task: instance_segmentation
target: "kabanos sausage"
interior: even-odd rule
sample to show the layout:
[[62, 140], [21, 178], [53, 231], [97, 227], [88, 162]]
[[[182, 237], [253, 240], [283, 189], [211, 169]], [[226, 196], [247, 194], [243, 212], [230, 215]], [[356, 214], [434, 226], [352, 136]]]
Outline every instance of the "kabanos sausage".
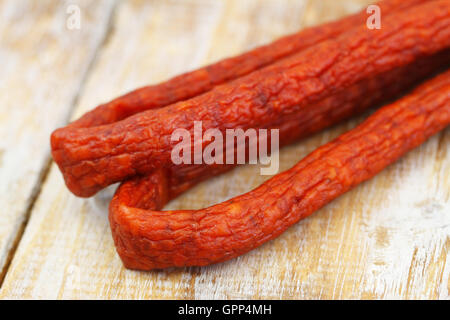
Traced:
[[[365, 24], [368, 17], [365, 9], [357, 14], [351, 15], [330, 23], [304, 29], [294, 34], [283, 37], [267, 45], [259, 47], [235, 57], [229, 58], [191, 72], [180, 75], [160, 84], [140, 88], [97, 107], [69, 125], [71, 127], [89, 127], [107, 124], [121, 120], [129, 116], [145, 110], [160, 108], [179, 101], [185, 100], [208, 91], [215, 86], [240, 77], [325, 40], [343, 33], [355, 26]], [[377, 3], [383, 16], [387, 16], [393, 13], [431, 0], [385, 0]]]
[[245, 253], [278, 236], [291, 226], [357, 185], [370, 178], [450, 124], [450, 70], [422, 85], [410, 94], [394, 103], [383, 107], [360, 125], [314, 151], [292, 168], [272, 178], [253, 191], [208, 208], [199, 210], [159, 211], [170, 197], [170, 187], [163, 169], [159, 169], [151, 175], [123, 183], [117, 191], [110, 205], [110, 223], [117, 250], [125, 266], [132, 269], [148, 270], [171, 267], [202, 266], [229, 260]]
[[274, 64], [233, 81], [216, 87], [203, 95], [159, 109], [146, 111], [112, 124], [91, 128], [59, 129], [52, 134], [52, 153], [64, 176], [67, 185], [71, 191], [80, 196], [90, 196], [107, 185], [140, 174], [147, 174], [157, 169], [171, 167], [170, 151], [174, 144], [170, 141], [170, 134], [177, 128], [192, 129], [194, 121], [203, 120], [205, 129], [212, 128], [250, 128], [271, 127], [279, 118], [300, 117], [308, 106], [343, 91], [351, 86], [380, 74], [409, 64], [425, 56], [433, 54], [450, 46], [450, 2], [435, 0], [385, 17], [382, 30], [368, 30], [365, 26], [356, 28], [333, 40], [328, 40]]

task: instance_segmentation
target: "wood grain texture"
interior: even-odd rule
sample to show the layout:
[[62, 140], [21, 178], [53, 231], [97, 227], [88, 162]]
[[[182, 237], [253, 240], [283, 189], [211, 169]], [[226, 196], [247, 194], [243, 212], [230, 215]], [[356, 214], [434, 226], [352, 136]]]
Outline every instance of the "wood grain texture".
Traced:
[[[448, 299], [450, 288], [450, 130], [446, 130], [377, 176], [291, 228], [280, 237], [237, 259], [209, 267], [178, 269], [153, 272], [138, 272], [124, 269], [115, 251], [107, 219], [107, 206], [113, 187], [88, 200], [76, 198], [67, 191], [57, 167], [53, 165], [39, 195], [22, 239], [0, 291], [0, 298], [98, 298], [102, 299], [215, 298], [292, 298], [297, 299], [368, 298], [372, 299], [401, 298]], [[248, 49], [305, 26], [322, 22], [362, 8], [370, 2], [365, 0], [323, 1], [238, 0], [226, 1], [189, 0], [185, 1], [126, 1], [117, 7], [111, 33], [90, 73], [85, 87], [76, 106], [74, 118], [98, 104], [138, 86], [158, 82], [176, 74]], [[170, 209], [200, 208], [226, 199], [254, 188], [267, 178], [259, 175], [259, 167], [248, 165], [203, 183], [169, 204]], [[312, 150], [358, 123], [362, 117], [330, 129], [280, 151], [281, 170], [289, 168]]]
[[0, 280], [8, 259], [8, 255], [21, 229], [21, 225], [27, 217], [27, 211], [39, 188], [40, 181], [49, 161], [49, 133], [57, 126], [66, 122], [74, 101], [78, 94], [89, 66], [102, 42], [107, 26], [113, 3], [109, 1], [79, 1], [80, 8], [90, 12], [82, 20], [83, 29], [67, 29], [66, 19], [70, 16], [65, 12], [68, 4], [62, 1], [0, 1], [0, 60], [2, 64], [0, 71], [0, 134], [2, 138], [0, 142], [0, 206], [2, 210], [0, 217]]

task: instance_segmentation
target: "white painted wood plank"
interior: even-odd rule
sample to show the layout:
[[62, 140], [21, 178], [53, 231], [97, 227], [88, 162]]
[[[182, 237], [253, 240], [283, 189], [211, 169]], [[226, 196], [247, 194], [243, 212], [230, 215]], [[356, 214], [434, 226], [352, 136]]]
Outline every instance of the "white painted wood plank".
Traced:
[[[0, 60], [2, 64], [0, 71], [0, 134], [2, 138], [0, 142], [0, 206], [2, 210], [0, 217], [0, 280], [8, 259], [9, 252], [21, 230], [21, 226], [26, 218], [27, 210], [40, 185], [40, 179], [47, 166], [49, 159], [49, 134], [55, 127], [63, 124], [67, 119], [72, 106], [82, 85], [87, 70], [93, 60], [105, 34], [114, 3], [113, 1], [71, 1], [77, 7], [70, 7], [67, 1], [32, 1], [2, 0], [0, 4]], [[74, 18], [71, 8], [80, 8], [82, 12], [80, 29], [68, 29], [67, 18]]]

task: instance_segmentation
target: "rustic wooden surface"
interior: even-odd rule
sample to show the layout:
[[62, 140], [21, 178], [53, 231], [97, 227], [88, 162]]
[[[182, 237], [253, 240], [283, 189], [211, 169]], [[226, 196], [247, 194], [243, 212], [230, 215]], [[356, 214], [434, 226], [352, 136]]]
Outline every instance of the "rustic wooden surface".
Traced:
[[0, 280], [5, 272], [5, 266], [8, 262], [10, 250], [17, 242], [34, 200], [40, 189], [41, 181], [49, 162], [49, 135], [54, 128], [67, 122], [70, 112], [83, 84], [84, 80], [107, 31], [113, 3], [106, 1], [80, 2], [78, 6], [87, 12], [84, 21], [84, 28], [70, 33], [66, 28], [66, 7], [63, 2], [55, 1], [0, 1], [0, 11], [2, 15], [0, 22], [0, 86], [2, 94], [0, 96], [0, 133], [2, 138], [0, 142], [0, 206], [2, 210], [0, 217]]
[[[68, 1], [0, 0], [0, 57], [2, 64], [0, 71], [0, 130], [3, 138], [0, 142], [0, 204], [3, 209], [0, 215], [0, 298], [89, 298], [112, 299], [135, 298], [143, 299], [166, 298], [293, 298], [297, 299], [340, 298], [400, 298], [448, 299], [450, 294], [450, 130], [446, 130], [377, 176], [291, 228], [279, 238], [235, 260], [209, 267], [147, 272], [130, 271], [123, 268], [114, 248], [107, 219], [107, 206], [112, 188], [91, 199], [79, 199], [68, 192], [55, 165], [49, 163], [48, 138], [51, 130], [98, 104], [141, 85], [158, 82], [176, 74], [243, 51], [309, 25], [323, 22], [360, 9], [372, 1], [365, 0], [259, 0], [208, 1], [204, 0], [172, 1], [70, 1], [81, 8], [81, 29], [69, 30], [66, 26]], [[218, 202], [251, 189], [267, 178], [260, 176], [258, 166], [243, 166], [225, 175], [206, 182], [169, 204], [170, 208], [197, 208]], [[359, 118], [281, 150], [281, 169], [287, 169], [316, 147], [355, 125]]]

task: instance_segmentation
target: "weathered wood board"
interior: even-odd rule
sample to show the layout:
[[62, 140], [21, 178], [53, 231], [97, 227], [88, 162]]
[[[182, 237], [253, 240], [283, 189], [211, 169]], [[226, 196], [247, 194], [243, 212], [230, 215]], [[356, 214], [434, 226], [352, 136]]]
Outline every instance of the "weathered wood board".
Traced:
[[114, 3], [110, 1], [81, 1], [78, 7], [89, 13], [84, 16], [82, 22], [83, 28], [74, 29], [65, 22], [69, 16], [66, 11], [68, 6], [63, 1], [0, 1], [0, 60], [2, 65], [0, 72], [0, 134], [2, 138], [0, 142], [0, 206], [2, 210], [0, 217], [0, 280], [8, 261], [8, 255], [16, 240], [21, 235], [21, 226], [27, 218], [28, 210], [40, 188], [41, 178], [49, 164], [49, 135], [54, 128], [65, 123], [83, 84], [83, 81], [108, 29], [108, 24]]
[[[204, 268], [192, 268], [151, 272], [138, 272], [124, 269], [115, 251], [107, 219], [107, 204], [111, 189], [90, 200], [76, 198], [66, 189], [59, 171], [53, 163], [33, 206], [24, 232], [0, 290], [0, 298], [98, 298], [102, 299], [211, 298], [292, 298], [296, 299], [367, 298], [403, 298], [448, 299], [450, 289], [450, 130], [447, 129], [382, 173], [291, 228], [279, 238], [235, 260]], [[370, 2], [365, 0], [319, 1], [242, 0], [224, 1], [191, 0], [187, 1], [126, 1], [118, 3], [106, 39], [87, 76], [75, 107], [74, 118], [98, 104], [141, 85], [158, 82], [176, 74], [243, 51], [305, 26], [322, 22], [362, 8]], [[251, 189], [267, 178], [259, 175], [258, 166], [243, 166], [227, 174], [205, 182], [169, 204], [170, 208], [200, 208], [218, 202]], [[281, 169], [287, 169], [312, 150], [355, 125], [361, 119], [356, 119], [283, 149], [280, 154]], [[48, 133], [65, 118], [73, 97], [67, 92], [65, 99], [42, 106], [55, 120], [35, 135], [42, 135], [41, 150], [44, 160], [48, 155]], [[96, 18], [97, 26], [85, 25], [84, 33], [94, 32], [99, 38], [110, 14], [102, 13], [106, 16]], [[17, 118], [43, 122], [31, 110], [24, 107]], [[26, 99], [40, 106], [44, 103], [33, 96], [16, 97], [25, 105]], [[14, 139], [21, 135], [23, 128], [8, 128]], [[94, 16], [94, 11], [81, 9], [82, 16]], [[5, 85], [12, 91], [19, 87], [13, 82]], [[81, 86], [81, 80], [72, 79], [74, 87]], [[80, 76], [82, 67], [70, 74]], [[64, 78], [59, 85], [68, 90]], [[7, 226], [2, 213], [1, 227]], [[28, 177], [28, 171], [22, 170], [23, 176]], [[8, 188], [1, 180], [1, 188]], [[2, 5], [13, 5], [5, 0]], [[14, 203], [23, 205], [19, 198]]]

